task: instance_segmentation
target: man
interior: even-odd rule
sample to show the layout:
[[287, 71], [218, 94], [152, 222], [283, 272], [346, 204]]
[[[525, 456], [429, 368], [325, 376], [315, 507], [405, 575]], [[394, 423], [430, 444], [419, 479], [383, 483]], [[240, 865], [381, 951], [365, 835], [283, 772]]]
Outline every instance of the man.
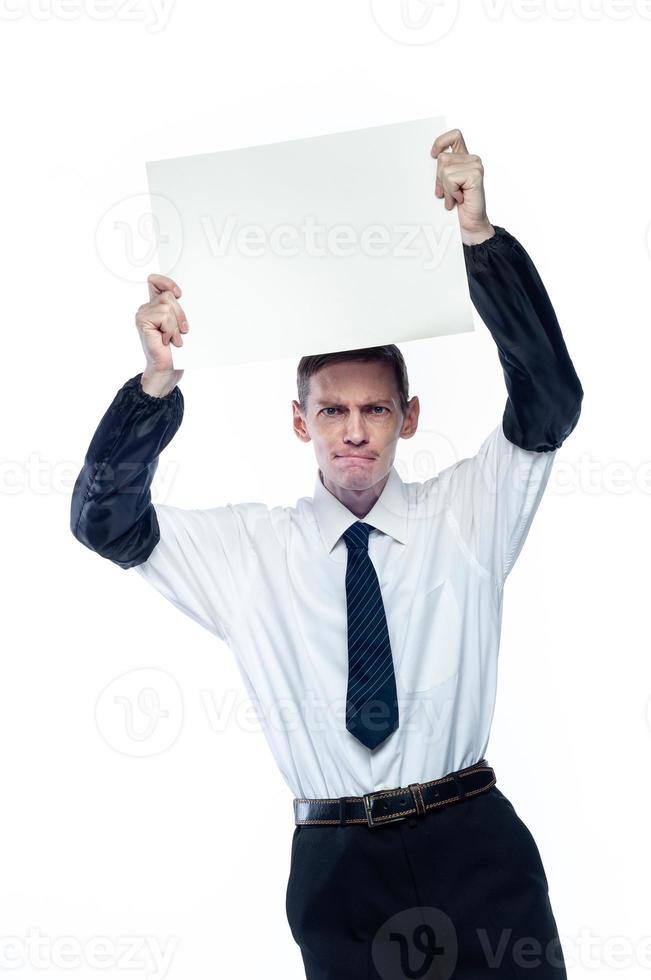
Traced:
[[[496, 784], [495, 773], [484, 757], [494, 707], [503, 586], [519, 554], [548, 480], [556, 451], [578, 422], [583, 394], [544, 285], [524, 248], [505, 229], [488, 222], [481, 159], [468, 153], [459, 130], [439, 135], [431, 151], [437, 162], [436, 194], [448, 209], [457, 207], [472, 301], [496, 342], [508, 393], [504, 416], [471, 458], [462, 459], [423, 483], [404, 483], [393, 464], [398, 441], [417, 432], [419, 398], [409, 398], [406, 365], [395, 345], [301, 358], [293, 423], [298, 439], [313, 443], [318, 466], [314, 498], [302, 497], [293, 508], [248, 502], [198, 511], [151, 503], [150, 487], [161, 453], [182, 423], [183, 401], [169, 345], [181, 346], [188, 329], [177, 283], [161, 275], [149, 276], [150, 301], [135, 316], [148, 366], [119, 390], [94, 435], [73, 492], [70, 527], [79, 541], [124, 569], [135, 569], [177, 607], [226, 642], [235, 654], [247, 690], [273, 723], [263, 731], [294, 797], [295, 824], [286, 905], [289, 924], [302, 955], [307, 978], [430, 977], [567, 977], [542, 861], [531, 833]], [[246, 779], [248, 802], [260, 806], [254, 779]]]

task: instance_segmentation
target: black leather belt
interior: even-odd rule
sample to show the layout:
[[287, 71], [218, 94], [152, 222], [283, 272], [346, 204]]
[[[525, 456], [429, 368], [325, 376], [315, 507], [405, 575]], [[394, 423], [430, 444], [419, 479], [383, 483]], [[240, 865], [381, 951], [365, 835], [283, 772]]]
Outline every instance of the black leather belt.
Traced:
[[368, 793], [360, 797], [346, 797], [331, 799], [293, 799], [295, 825], [341, 825], [366, 823], [371, 827], [403, 819], [413, 814], [424, 816], [427, 812], [445, 805], [488, 790], [496, 783], [495, 773], [484, 758], [475, 764], [426, 783], [413, 783], [408, 786]]

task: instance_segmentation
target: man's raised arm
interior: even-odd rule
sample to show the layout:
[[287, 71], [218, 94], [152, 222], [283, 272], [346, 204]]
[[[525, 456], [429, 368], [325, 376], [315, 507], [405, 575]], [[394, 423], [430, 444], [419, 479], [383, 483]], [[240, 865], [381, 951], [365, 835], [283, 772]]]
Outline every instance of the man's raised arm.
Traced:
[[520, 242], [501, 226], [493, 225], [496, 234], [479, 244], [463, 246], [471, 300], [495, 341], [503, 370], [508, 396], [502, 420], [503, 433], [508, 440], [523, 449], [540, 452], [558, 448], [576, 426], [580, 415], [583, 390], [568, 352], [555, 312], [543, 283], [530, 257]]
[[548, 482], [557, 450], [577, 424], [584, 394], [564, 341], [555, 313], [534, 264], [521, 244], [501, 226], [492, 225], [487, 217], [481, 157], [469, 153], [458, 128], [438, 136], [430, 152], [437, 160], [436, 196], [445, 199], [445, 209], [457, 208], [471, 300], [495, 341], [503, 370], [508, 396], [501, 423], [493, 427], [474, 456], [462, 459], [440, 473], [431, 485], [442, 493], [449, 521], [457, 535], [463, 552], [480, 573], [488, 576], [501, 587], [519, 555]]
[[126, 569], [145, 562], [160, 539], [160, 531], [150, 491], [159, 456], [181, 425], [184, 405], [182, 394], [177, 384], [184, 371], [174, 369], [170, 344], [179, 347], [184, 343], [181, 335], [189, 330], [186, 317], [178, 301], [182, 290], [171, 278], [157, 274], [148, 276], [149, 302], [139, 307], [135, 319], [146, 360], [146, 370], [131, 378], [120, 388], [96, 429], [73, 489], [69, 524], [73, 535], [88, 548]]

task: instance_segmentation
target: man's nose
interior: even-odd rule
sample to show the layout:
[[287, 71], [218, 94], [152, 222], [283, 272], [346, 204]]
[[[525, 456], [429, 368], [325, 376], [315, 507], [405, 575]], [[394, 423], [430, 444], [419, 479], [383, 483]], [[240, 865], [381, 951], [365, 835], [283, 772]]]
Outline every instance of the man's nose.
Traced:
[[344, 439], [357, 443], [366, 440], [366, 421], [361, 413], [351, 413], [345, 426]]

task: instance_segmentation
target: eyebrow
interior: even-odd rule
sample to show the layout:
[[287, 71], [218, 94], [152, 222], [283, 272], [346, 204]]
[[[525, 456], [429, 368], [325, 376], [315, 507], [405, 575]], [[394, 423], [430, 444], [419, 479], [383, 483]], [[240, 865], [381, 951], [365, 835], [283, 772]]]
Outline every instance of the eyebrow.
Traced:
[[[345, 408], [348, 406], [331, 401], [318, 401], [314, 404], [318, 407], [324, 406], [340, 408]], [[379, 399], [374, 401], [366, 403], [361, 406], [363, 408], [371, 407], [376, 405], [385, 404], [392, 405], [392, 399]]]

